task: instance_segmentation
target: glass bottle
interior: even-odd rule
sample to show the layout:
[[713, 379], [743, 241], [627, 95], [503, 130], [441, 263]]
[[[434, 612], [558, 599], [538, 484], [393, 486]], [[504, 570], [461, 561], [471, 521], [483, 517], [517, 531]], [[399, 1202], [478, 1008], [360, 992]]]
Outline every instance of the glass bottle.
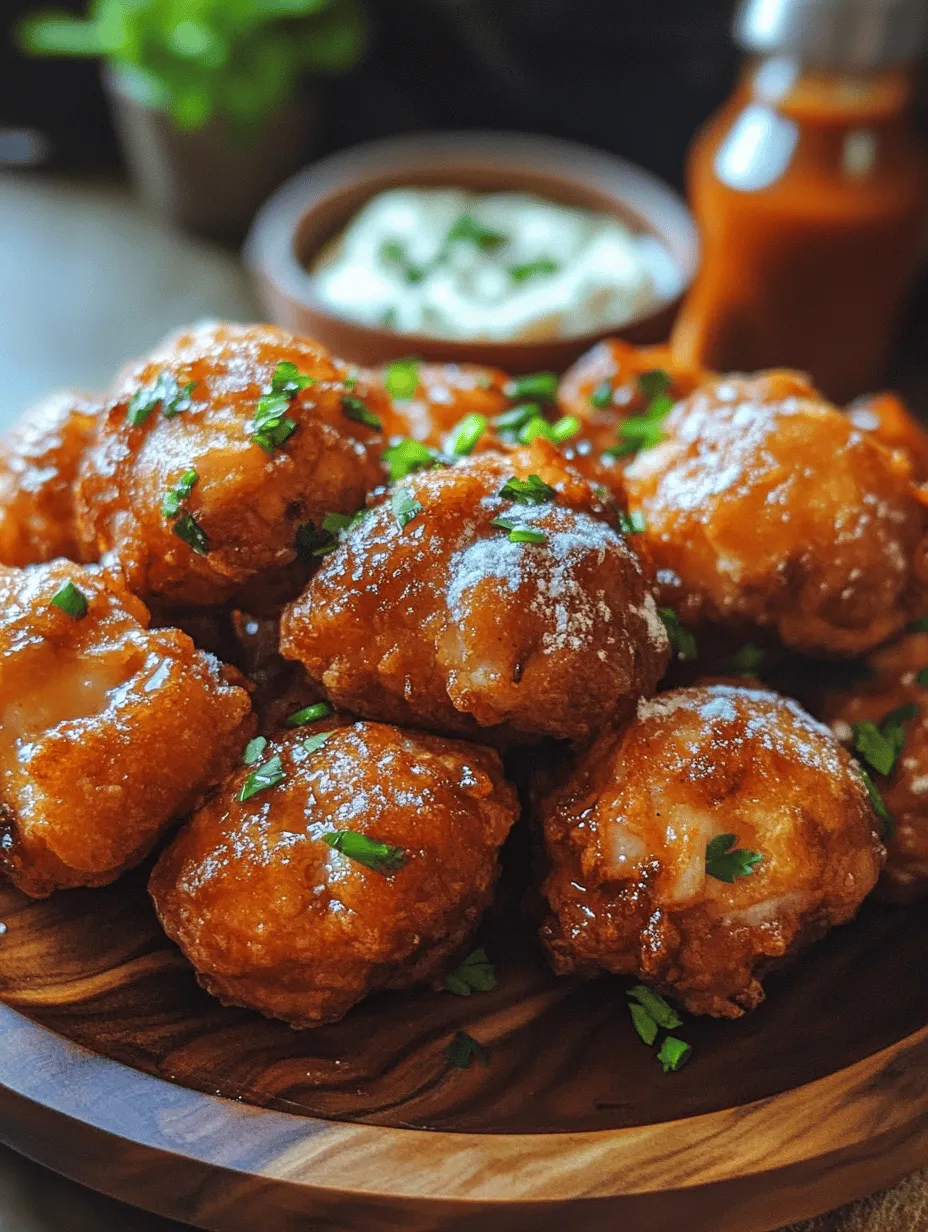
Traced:
[[928, 234], [928, 182], [924, 153], [912, 123], [913, 62], [926, 41], [928, 2], [913, 0], [745, 0], [736, 19], [736, 37], [752, 55], [731, 98], [695, 137], [688, 164], [689, 195], [701, 232], [702, 266], [675, 328], [672, 348], [681, 361], [723, 371], [789, 366], [808, 372], [826, 395], [842, 402], [880, 383], [893, 337]]

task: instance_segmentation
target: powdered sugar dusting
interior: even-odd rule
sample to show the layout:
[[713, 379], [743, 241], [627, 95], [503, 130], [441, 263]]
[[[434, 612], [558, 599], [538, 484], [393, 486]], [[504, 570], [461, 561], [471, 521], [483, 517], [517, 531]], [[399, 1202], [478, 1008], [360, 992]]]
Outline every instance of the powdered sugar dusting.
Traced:
[[[605, 591], [590, 583], [608, 555], [621, 556], [628, 562], [633, 559], [622, 537], [606, 523], [580, 512], [549, 503], [535, 506], [508, 506], [497, 511], [515, 525], [537, 529], [546, 535], [543, 543], [511, 543], [505, 530], [467, 545], [452, 558], [446, 597], [452, 619], [459, 624], [467, 621], [475, 589], [492, 578], [511, 596], [524, 589], [524, 599], [532, 613], [543, 618], [542, 652], [579, 651], [589, 644], [596, 628], [612, 625], [616, 619]], [[607, 642], [616, 640], [614, 635], [607, 635]]]

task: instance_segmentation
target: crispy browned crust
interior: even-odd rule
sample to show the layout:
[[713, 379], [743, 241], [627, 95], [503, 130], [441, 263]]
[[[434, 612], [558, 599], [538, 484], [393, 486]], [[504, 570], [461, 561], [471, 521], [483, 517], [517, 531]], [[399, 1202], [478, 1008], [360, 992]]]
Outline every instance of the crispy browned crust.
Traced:
[[0, 442], [0, 563], [19, 566], [65, 557], [75, 560], [81, 559], [74, 509], [74, 485], [78, 469], [95, 433], [101, 405], [83, 394], [68, 391], [50, 396], [27, 410]]
[[[540, 807], [550, 870], [543, 888], [550, 910], [541, 934], [558, 973], [603, 969], [640, 978], [674, 998], [693, 1013], [735, 1018], [762, 1000], [762, 973], [835, 925], [848, 921], [876, 882], [883, 853], [863, 781], [839, 743], [795, 703], [768, 692], [720, 685], [671, 691], [639, 706], [639, 717], [622, 730], [604, 735], [580, 760], [568, 781]], [[752, 874], [728, 883], [705, 875], [707, 842], [724, 833], [737, 835], [737, 846], [762, 853], [764, 859]]]
[[843, 741], [852, 743], [852, 724], [868, 720], [878, 724], [895, 709], [914, 704], [918, 712], [904, 722], [905, 744], [889, 777], [872, 772], [875, 783], [892, 818], [887, 837], [887, 860], [878, 890], [881, 897], [900, 902], [912, 902], [928, 895], [928, 688], [918, 682], [918, 673], [928, 667], [928, 633], [913, 633], [873, 653], [866, 661], [870, 677], [843, 691], [825, 696], [822, 714]]
[[[245, 1005], [301, 1028], [338, 1020], [360, 999], [378, 988], [402, 988], [437, 978], [470, 937], [489, 901], [499, 872], [498, 852], [517, 814], [515, 791], [504, 781], [498, 754], [479, 746], [338, 717], [277, 739], [264, 753], [282, 757], [286, 781], [242, 803], [237, 797], [249, 771], [233, 774], [216, 797], [199, 810], [160, 859], [149, 886], [163, 925], [191, 961], [203, 986], [226, 1003]], [[351, 829], [405, 850], [407, 863], [391, 874], [378, 873], [330, 848], [320, 835], [336, 829]], [[322, 748], [308, 754], [302, 745], [308, 733], [334, 731]]]
[[[145, 607], [99, 572], [60, 560], [25, 570], [0, 568], [0, 686], [3, 694], [0, 867], [24, 892], [40, 898], [59, 888], [104, 885], [141, 860], [172, 822], [188, 813], [231, 768], [254, 727], [249, 698], [214, 657], [197, 650], [186, 635], [175, 629], [148, 630]], [[70, 581], [88, 598], [88, 614], [77, 621], [49, 601], [64, 581]]]
[[[252, 601], [266, 592], [280, 605], [287, 594], [276, 595], [283, 580], [292, 593], [306, 577], [293, 577], [298, 526], [308, 522], [320, 524], [326, 512], [355, 512], [381, 478], [379, 433], [347, 416], [341, 399], [350, 392], [322, 346], [270, 326], [214, 325], [180, 334], [121, 374], [107, 403], [96, 440], [80, 471], [76, 498], [79, 530], [86, 554], [114, 553], [132, 590], [147, 601], [163, 605], [216, 605], [250, 588]], [[314, 382], [294, 396], [287, 412], [297, 427], [287, 441], [270, 456], [250, 438], [258, 399], [268, 391], [278, 362], [291, 362]], [[171, 374], [180, 387], [194, 381], [189, 410], [168, 418], [157, 408], [140, 427], [127, 423], [128, 403], [137, 391], [153, 384], [162, 371]], [[164, 495], [189, 468], [200, 476], [184, 506], [209, 538], [209, 554], [199, 555], [173, 532], [173, 521], [161, 512]]]
[[[667, 663], [668, 645], [644, 571], [629, 541], [616, 531], [614, 513], [545, 441], [507, 456], [484, 454], [455, 466], [411, 475], [401, 485], [423, 510], [402, 528], [387, 497], [325, 560], [302, 596], [284, 611], [281, 653], [300, 662], [338, 706], [367, 717], [454, 733], [505, 732], [510, 736], [584, 738], [655, 687]], [[557, 490], [557, 500], [541, 505], [519, 505], [498, 495], [508, 478], [536, 474]], [[544, 543], [510, 543], [507, 531], [491, 525], [500, 515], [545, 534]]]
[[665, 601], [677, 607], [687, 621], [771, 629], [791, 649], [850, 657], [861, 654], [896, 632], [928, 605], [928, 511], [920, 501], [906, 460], [854, 426], [841, 412], [818, 398], [801, 374], [772, 371], [751, 377], [720, 377], [677, 405], [664, 424], [668, 440], [640, 454], [624, 476], [630, 506], [645, 516], [647, 542], [662, 582]]

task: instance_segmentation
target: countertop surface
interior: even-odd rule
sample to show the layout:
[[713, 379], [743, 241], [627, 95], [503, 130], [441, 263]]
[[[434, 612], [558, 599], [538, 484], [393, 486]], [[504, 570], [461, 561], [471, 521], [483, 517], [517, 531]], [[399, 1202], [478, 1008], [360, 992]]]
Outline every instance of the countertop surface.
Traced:
[[[211, 316], [237, 320], [255, 319], [258, 312], [243, 272], [233, 253], [177, 235], [147, 218], [119, 185], [0, 174], [0, 427], [7, 426], [30, 401], [59, 386], [94, 389], [106, 384], [123, 361], [146, 350], [172, 328]], [[138, 1212], [89, 1192], [0, 1147], [0, 1232], [177, 1232], [182, 1226]], [[800, 1232], [928, 1232], [928, 1170], [875, 1197], [789, 1230]]]

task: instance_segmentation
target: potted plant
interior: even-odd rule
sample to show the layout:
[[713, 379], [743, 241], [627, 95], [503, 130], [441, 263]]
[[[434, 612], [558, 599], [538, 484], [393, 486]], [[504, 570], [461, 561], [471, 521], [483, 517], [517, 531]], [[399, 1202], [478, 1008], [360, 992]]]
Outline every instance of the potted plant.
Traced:
[[105, 61], [104, 78], [128, 168], [144, 199], [162, 216], [197, 230], [230, 239], [240, 238], [261, 201], [283, 179], [307, 159], [316, 126], [317, 107], [306, 82], [319, 74], [346, 71], [360, 58], [366, 43], [367, 28], [360, 0], [92, 0], [86, 20], [53, 11], [27, 16], [17, 29], [21, 47], [32, 55], [95, 56]]

